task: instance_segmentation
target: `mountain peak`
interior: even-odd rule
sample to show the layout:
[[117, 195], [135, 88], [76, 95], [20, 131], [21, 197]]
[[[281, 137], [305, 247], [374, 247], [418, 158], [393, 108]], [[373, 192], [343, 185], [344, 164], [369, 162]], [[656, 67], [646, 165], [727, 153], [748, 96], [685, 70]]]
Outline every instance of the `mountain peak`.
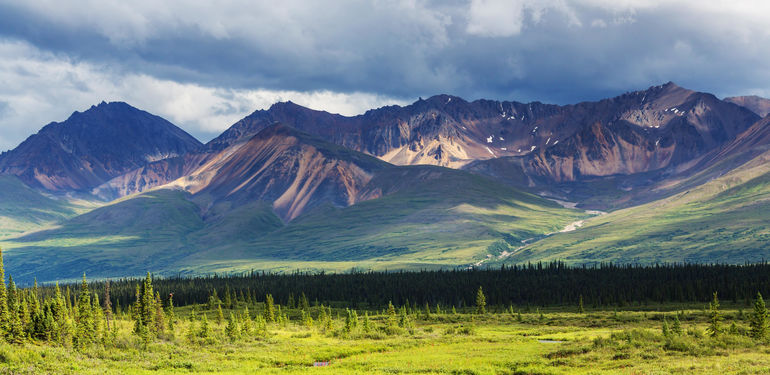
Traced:
[[679, 86], [675, 83], [673, 81], [669, 81], [661, 86], [668, 88], [678, 88], [681, 86]]
[[126, 102], [118, 101], [111, 102], [101, 101], [100, 103], [93, 105], [85, 111], [76, 111], [66, 120], [63, 123], [82, 118], [89, 118], [91, 121], [98, 122], [102, 125], [112, 123], [109, 121], [104, 121], [108, 118], [122, 116], [133, 116], [145, 114], [149, 116], [154, 116], [147, 112], [132, 106]]
[[298, 104], [289, 100], [287, 101], [277, 102], [271, 105], [268, 111], [274, 111], [279, 110], [283, 111], [292, 110], [311, 110], [311, 109]]
[[679, 91], [693, 92], [693, 91], [682, 87], [671, 81], [666, 82], [666, 83], [650, 87], [646, 90], [642, 91], [648, 93], [669, 93]]
[[66, 121], [50, 123], [9, 152], [0, 161], [0, 173], [16, 175], [29, 185], [55, 191], [88, 190], [130, 170], [143, 166], [150, 162], [181, 155], [202, 148], [201, 143], [179, 128], [164, 119], [133, 107], [123, 102], [103, 102], [83, 112], [75, 112]]

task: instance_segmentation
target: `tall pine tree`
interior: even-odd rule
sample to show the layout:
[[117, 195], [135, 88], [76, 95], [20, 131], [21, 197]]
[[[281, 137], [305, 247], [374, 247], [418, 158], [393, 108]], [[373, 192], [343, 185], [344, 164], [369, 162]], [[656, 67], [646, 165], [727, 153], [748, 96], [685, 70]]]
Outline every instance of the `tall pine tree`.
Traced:
[[105, 316], [105, 320], [107, 329], [109, 330], [111, 325], [112, 317], [112, 308], [110, 290], [110, 281], [108, 280], [105, 285], [103, 308]]
[[709, 324], [707, 328], [707, 332], [713, 337], [717, 336], [721, 332], [720, 326], [720, 322], [722, 319], [721, 314], [719, 311], [719, 303], [717, 295], [717, 292], [713, 292], [713, 299], [709, 306]]
[[266, 322], [270, 323], [275, 322], [276, 318], [275, 313], [275, 308], [273, 296], [271, 294], [267, 294], [266, 297], [264, 314], [264, 318]]
[[76, 307], [76, 328], [75, 339], [78, 347], [83, 348], [94, 342], [95, 338], [95, 333], [94, 320], [91, 299], [91, 294], [86, 279], [85, 272], [82, 279], [81, 289]]
[[175, 315], [173, 299], [173, 293], [169, 293], [168, 303], [166, 309], [166, 317], [168, 324], [168, 330], [170, 335], [174, 335], [176, 319]]
[[484, 294], [481, 286], [479, 286], [476, 296], [476, 313], [479, 314], [485, 314], [486, 312], [486, 298]]
[[2, 252], [2, 248], [0, 248], [0, 337], [5, 336], [6, 332], [7, 334], [9, 320], [7, 292], [5, 280], [4, 268]]
[[24, 330], [21, 318], [21, 308], [19, 291], [17, 290], [12, 278], [13, 277], [9, 277], [8, 298], [7, 296], [8, 310], [8, 316], [7, 333], [9, 341], [13, 343], [22, 343], [24, 340]]
[[766, 339], [768, 335], [768, 311], [762, 296], [758, 291], [754, 306], [754, 311], [750, 319], [750, 331], [753, 338], [760, 340]]

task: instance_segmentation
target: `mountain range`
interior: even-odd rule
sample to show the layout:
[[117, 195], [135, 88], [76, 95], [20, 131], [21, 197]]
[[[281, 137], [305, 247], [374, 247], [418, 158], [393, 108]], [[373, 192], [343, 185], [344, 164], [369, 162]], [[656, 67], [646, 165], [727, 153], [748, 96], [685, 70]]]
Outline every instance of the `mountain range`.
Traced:
[[254, 269], [287, 272], [294, 270], [427, 269], [493, 265], [560, 259], [573, 263], [616, 262], [742, 262], [764, 260], [770, 234], [764, 215], [770, 192], [770, 115], [770, 100], [757, 97], [720, 98], [686, 89], [669, 83], [599, 101], [565, 105], [483, 100], [469, 101], [442, 94], [404, 106], [387, 106], [352, 117], [312, 110], [290, 102], [277, 103], [266, 110], [256, 110], [205, 145], [164, 119], [119, 102], [103, 103], [46, 126], [0, 158], [0, 246], [4, 247], [8, 271], [21, 281], [73, 279], [85, 272], [96, 277], [134, 276], [149, 270], [160, 274], [234, 272]]

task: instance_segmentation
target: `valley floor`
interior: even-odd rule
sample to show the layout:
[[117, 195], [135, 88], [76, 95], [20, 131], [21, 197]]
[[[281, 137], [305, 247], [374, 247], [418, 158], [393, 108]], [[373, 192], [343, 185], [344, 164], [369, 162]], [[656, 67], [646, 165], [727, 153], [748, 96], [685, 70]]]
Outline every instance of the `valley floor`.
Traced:
[[[129, 320], [119, 320], [120, 328], [113, 344], [80, 350], [28, 343], [20, 345], [0, 344], [0, 374], [135, 374], [198, 373], [236, 374], [270, 373], [369, 374], [580, 374], [733, 374], [770, 373], [770, 345], [746, 337], [748, 315], [737, 309], [723, 311], [725, 331], [713, 339], [706, 334], [706, 311], [699, 309], [681, 310], [673, 305], [657, 311], [590, 311], [581, 314], [563, 311], [534, 309], [520, 313], [503, 312], [481, 315], [444, 313], [426, 317], [418, 311], [411, 315], [412, 323], [405, 328], [386, 329], [386, 315], [371, 315], [371, 331], [366, 334], [360, 324], [348, 334], [344, 329], [345, 320], [337, 318], [330, 326], [322, 327], [294, 322], [268, 325], [268, 333], [246, 332], [234, 341], [227, 338], [224, 325], [211, 319], [211, 337], [191, 342], [187, 333], [190, 324], [184, 316], [190, 312], [189, 307], [178, 309], [180, 318], [175, 335], [162, 335], [145, 349], [139, 339], [131, 333], [132, 325]], [[665, 336], [661, 333], [663, 315], [670, 322], [678, 313], [682, 318], [682, 333]], [[212, 318], [216, 313], [210, 310], [207, 315]], [[731, 334], [727, 329], [734, 322]]]

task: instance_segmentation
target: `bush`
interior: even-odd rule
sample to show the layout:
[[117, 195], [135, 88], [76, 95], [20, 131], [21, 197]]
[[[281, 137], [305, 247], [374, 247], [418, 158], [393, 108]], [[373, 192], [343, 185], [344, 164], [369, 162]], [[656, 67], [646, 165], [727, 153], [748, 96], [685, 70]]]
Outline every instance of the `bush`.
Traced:
[[573, 356], [585, 354], [590, 352], [590, 348], [586, 347], [580, 347], [576, 348], [570, 348], [560, 349], [556, 351], [545, 354], [545, 358], [549, 359], [564, 358], [572, 357]]
[[466, 335], [466, 336], [475, 334], [475, 327], [466, 325], [459, 325], [461, 326], [453, 327], [449, 327], [445, 329], [444, 334], [447, 335]]

